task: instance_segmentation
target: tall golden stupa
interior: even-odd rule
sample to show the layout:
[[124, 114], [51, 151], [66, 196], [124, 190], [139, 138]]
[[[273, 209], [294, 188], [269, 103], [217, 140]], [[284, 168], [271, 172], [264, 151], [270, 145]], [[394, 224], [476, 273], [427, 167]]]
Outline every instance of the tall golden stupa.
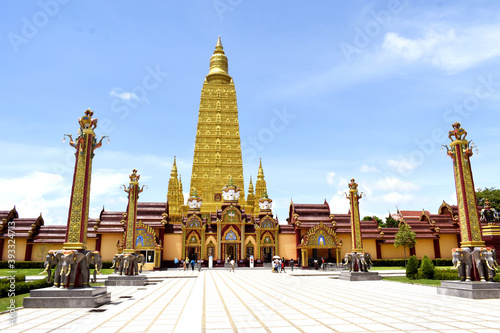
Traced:
[[[228, 60], [223, 49], [220, 36], [216, 44], [214, 52], [210, 59], [210, 65], [209, 72], [204, 81], [201, 94], [190, 187], [190, 194], [194, 191], [202, 198], [201, 214], [208, 214], [221, 208], [223, 202], [222, 189], [231, 178], [235, 184], [244, 195], [244, 179], [238, 117], [238, 111], [235, 86], [232, 78], [228, 73]], [[181, 177], [177, 175], [177, 167], [174, 160], [169, 186], [167, 198], [169, 205], [169, 214], [173, 222], [180, 221], [180, 217], [188, 212], [188, 207], [183, 204]], [[258, 205], [255, 201], [259, 200], [266, 189], [262, 167], [260, 164], [254, 196], [252, 183], [248, 190], [249, 201], [245, 200], [245, 196], [241, 195], [238, 200], [238, 204], [249, 212], [258, 214]]]

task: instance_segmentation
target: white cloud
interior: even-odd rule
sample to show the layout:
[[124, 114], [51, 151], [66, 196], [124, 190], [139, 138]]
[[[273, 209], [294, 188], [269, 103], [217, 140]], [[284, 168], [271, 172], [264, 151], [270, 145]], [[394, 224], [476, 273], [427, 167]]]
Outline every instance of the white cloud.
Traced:
[[346, 197], [342, 191], [337, 191], [337, 195], [336, 193], [330, 200], [329, 203], [331, 212], [344, 214], [348, 213], [349, 209], [349, 201]]
[[328, 174], [327, 172], [326, 180], [329, 185], [334, 185], [335, 173], [336, 172], [329, 172]]
[[383, 178], [376, 181], [375, 185], [377, 189], [379, 189], [389, 191], [414, 191], [419, 189], [419, 186], [411, 182], [405, 182], [395, 177], [388, 176], [388, 177]]
[[46, 223], [56, 222], [60, 223], [67, 218], [67, 211], [69, 203], [70, 187], [62, 176], [55, 174], [35, 171], [23, 176], [16, 178], [0, 179], [0, 188], [3, 188], [0, 192], [0, 201], [2, 204], [2, 209], [10, 209], [15, 205], [20, 217], [29, 218], [36, 218], [41, 212]]
[[381, 201], [394, 205], [398, 205], [405, 202], [411, 201], [414, 197], [410, 194], [406, 193], [401, 193], [394, 191], [392, 192], [391, 192], [381, 196]]
[[416, 164], [409, 161], [408, 159], [404, 158], [405, 159], [397, 160], [388, 160], [387, 163], [391, 170], [400, 174], [403, 175], [408, 173], [415, 169], [417, 166]]
[[364, 164], [362, 166], [360, 171], [363, 173], [375, 173], [381, 171], [375, 166], [371, 166]]
[[148, 102], [148, 100], [144, 98], [140, 98], [137, 94], [133, 92], [125, 91], [123, 89], [119, 88], [113, 88], [110, 93], [110, 97], [113, 97], [121, 99], [127, 101], [133, 101], [141, 103]]
[[393, 32], [387, 33], [383, 44], [383, 49], [410, 62], [418, 62], [427, 63], [437, 68], [452, 72], [459, 72], [475, 66], [484, 61], [500, 56], [500, 25], [487, 25], [468, 28], [449, 29], [438, 31], [430, 30], [425, 33], [422, 38], [410, 39]]

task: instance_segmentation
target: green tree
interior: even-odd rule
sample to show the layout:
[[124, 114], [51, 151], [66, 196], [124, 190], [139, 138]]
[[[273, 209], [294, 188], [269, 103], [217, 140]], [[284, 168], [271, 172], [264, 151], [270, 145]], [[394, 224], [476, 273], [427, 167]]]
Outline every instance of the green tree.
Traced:
[[485, 206], [486, 199], [488, 199], [492, 208], [495, 208], [498, 212], [500, 209], [500, 189], [497, 189], [493, 187], [489, 188], [484, 187], [486, 188], [482, 189], [480, 188], [476, 190], [476, 194], [477, 204], [481, 206]]
[[364, 217], [363, 217], [362, 221], [370, 221], [375, 220], [377, 222], [378, 226], [382, 226], [383, 227], [385, 226], [383, 221], [379, 218], [376, 216], [366, 216]]
[[416, 236], [414, 232], [412, 231], [410, 226], [405, 223], [401, 223], [398, 233], [396, 233], [395, 238], [394, 244], [395, 248], [399, 248], [397, 247], [402, 246], [404, 247], [404, 251], [405, 267], [406, 265], [406, 248], [410, 249], [414, 247], [416, 243]]
[[434, 277], [434, 266], [432, 262], [428, 256], [426, 255], [425, 254], [422, 260], [421, 267], [421, 269], [423, 278], [428, 279], [433, 279]]
[[416, 278], [418, 271], [419, 261], [415, 255], [412, 255], [409, 259], [406, 268], [406, 277], [412, 279], [416, 279]]
[[396, 220], [390, 216], [386, 218], [385, 225], [387, 227], [398, 227], [399, 225], [399, 221]]

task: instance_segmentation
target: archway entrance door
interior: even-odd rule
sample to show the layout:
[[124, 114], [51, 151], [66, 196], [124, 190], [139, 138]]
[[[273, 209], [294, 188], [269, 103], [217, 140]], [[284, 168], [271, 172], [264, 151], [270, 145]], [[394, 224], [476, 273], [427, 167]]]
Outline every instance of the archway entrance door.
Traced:
[[200, 258], [201, 249], [199, 246], [193, 247], [194, 246], [190, 246], [186, 248], [186, 253], [189, 260], [198, 260], [198, 258]]
[[261, 252], [262, 250], [262, 260], [265, 262], [271, 262], [274, 255], [274, 246], [268, 246], [266, 247], [262, 247]]
[[225, 246], [225, 258], [229, 258], [231, 259], [238, 260], [238, 244], [226, 243]]

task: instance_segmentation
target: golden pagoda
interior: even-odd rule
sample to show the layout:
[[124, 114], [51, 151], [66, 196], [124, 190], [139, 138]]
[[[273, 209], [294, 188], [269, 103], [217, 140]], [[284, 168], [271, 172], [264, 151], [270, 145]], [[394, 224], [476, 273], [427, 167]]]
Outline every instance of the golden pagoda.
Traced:
[[[227, 183], [229, 179], [233, 179], [235, 185], [244, 193], [244, 186], [242, 158], [239, 132], [238, 113], [235, 88], [232, 77], [228, 73], [228, 60], [224, 52], [220, 37], [219, 37], [213, 54], [210, 59], [210, 70], [204, 81], [201, 95], [192, 171], [190, 189], [196, 188], [198, 193], [203, 200], [201, 210], [202, 214], [216, 211], [223, 204], [222, 189]], [[245, 205], [245, 196], [240, 196], [238, 202], [241, 206]]]

